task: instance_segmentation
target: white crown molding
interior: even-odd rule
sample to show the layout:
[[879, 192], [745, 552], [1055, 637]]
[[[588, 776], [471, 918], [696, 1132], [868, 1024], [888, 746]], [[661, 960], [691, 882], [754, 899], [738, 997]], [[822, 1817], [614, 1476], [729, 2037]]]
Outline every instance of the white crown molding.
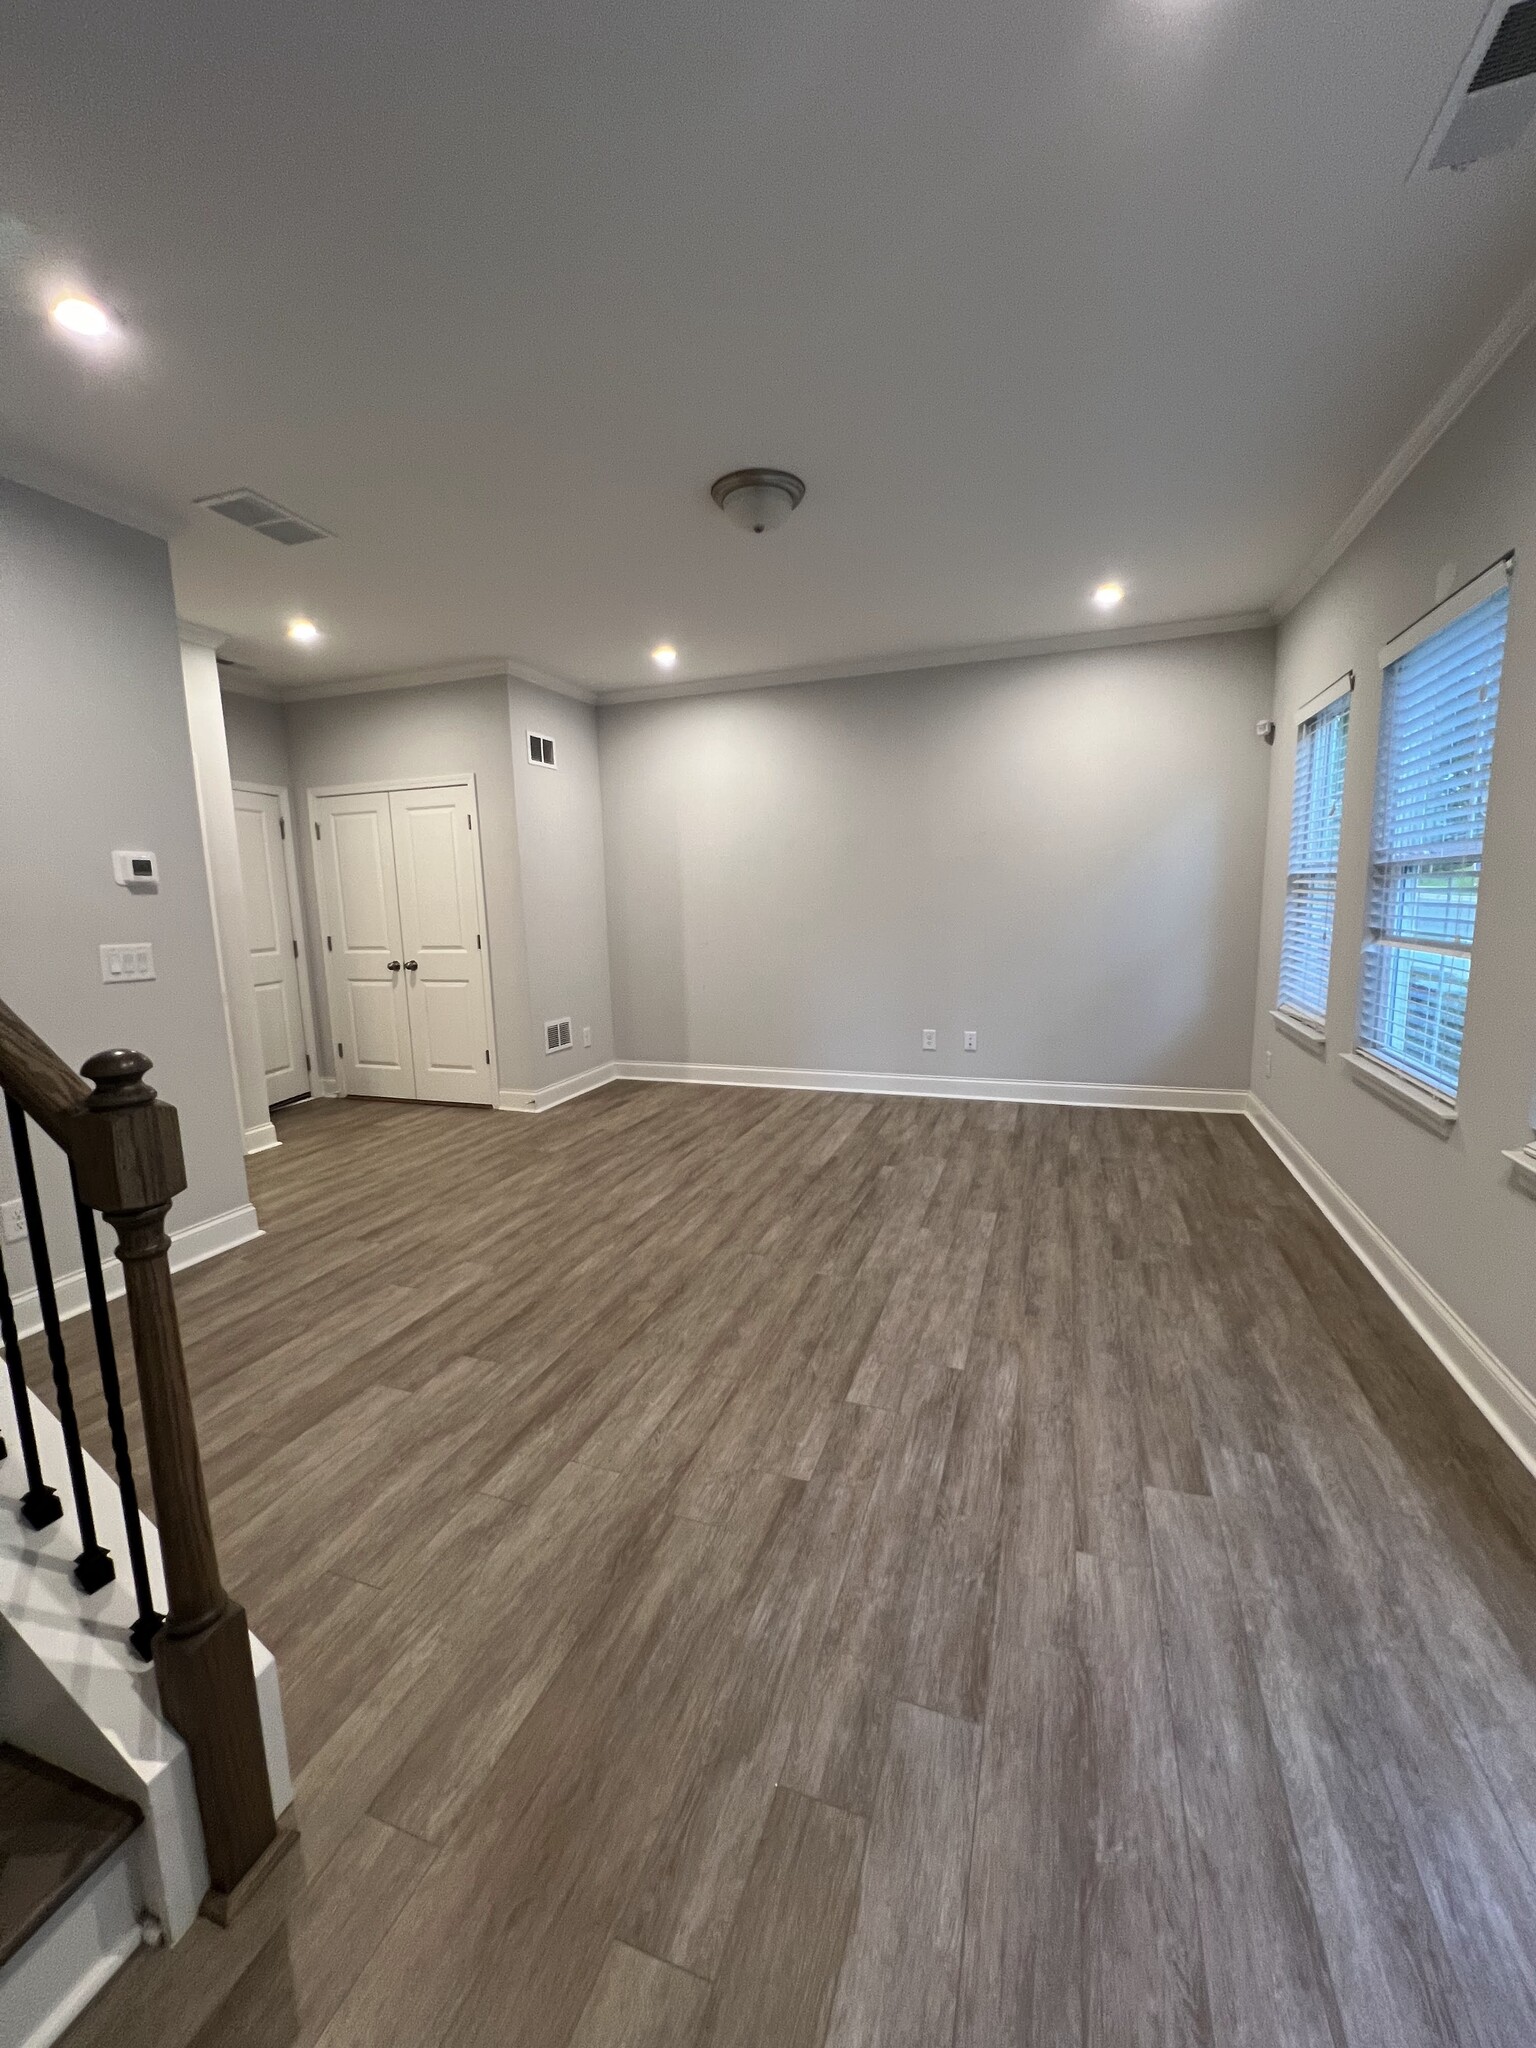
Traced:
[[443, 665], [427, 666], [363, 676], [302, 683], [260, 676], [231, 681], [227, 686], [243, 694], [266, 696], [277, 702], [308, 702], [362, 694], [431, 687], [491, 679], [523, 683], [588, 704], [597, 701], [594, 690], [521, 661], [501, 656], [486, 656]]
[[228, 635], [220, 630], [178, 617], [177, 622], [179, 639], [184, 644], [215, 651], [224, 645]]
[[267, 681], [257, 676], [221, 667], [219, 674], [220, 687], [224, 694], [235, 694], [271, 703], [281, 703], [283, 699], [280, 692]]
[[1466, 361], [1406, 437], [1317, 554], [1284, 589], [1273, 606], [1273, 621], [1280, 622], [1308, 595], [1384, 507], [1397, 490], [1536, 325], [1536, 277], [1532, 278], [1472, 356]]
[[602, 706], [872, 677], [967, 665], [976, 665], [1140, 646], [1216, 635], [1272, 629], [1274, 621], [1268, 609], [1240, 613], [1086, 631], [960, 648], [940, 648], [747, 674], [669, 680], [601, 690], [597, 700]]
[[0, 476], [110, 520], [168, 542], [189, 523], [186, 511], [154, 496], [119, 487], [75, 470], [46, 455], [15, 445], [0, 448]]

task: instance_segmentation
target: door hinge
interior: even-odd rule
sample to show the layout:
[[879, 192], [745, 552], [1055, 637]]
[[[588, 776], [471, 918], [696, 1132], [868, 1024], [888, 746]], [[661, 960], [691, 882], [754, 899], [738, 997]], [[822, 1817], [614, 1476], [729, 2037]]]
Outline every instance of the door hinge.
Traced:
[[486, 1049], [485, 1056], [486, 1063], [490, 1064], [490, 1053], [489, 1049]]
[[279, 818], [280, 838], [286, 840], [286, 825], [281, 813]]
[[312, 1064], [310, 1056], [306, 1052], [305, 1057], [305, 1062], [306, 1072], [312, 1071]]
[[326, 945], [328, 953], [333, 951], [332, 940], [330, 935], [327, 935], [326, 940]]
[[472, 831], [473, 829], [473, 821], [472, 814], [466, 814], [466, 820], [468, 829]]
[[291, 941], [292, 944], [293, 956], [297, 961], [299, 954], [298, 944], [296, 938]]
[[337, 1049], [338, 1057], [344, 1058], [344, 1048], [341, 1042], [337, 1041]]
[[315, 837], [317, 841], [321, 839], [321, 830], [320, 823], [316, 820], [314, 827]]
[[481, 935], [477, 933], [477, 950], [483, 950], [482, 938]]

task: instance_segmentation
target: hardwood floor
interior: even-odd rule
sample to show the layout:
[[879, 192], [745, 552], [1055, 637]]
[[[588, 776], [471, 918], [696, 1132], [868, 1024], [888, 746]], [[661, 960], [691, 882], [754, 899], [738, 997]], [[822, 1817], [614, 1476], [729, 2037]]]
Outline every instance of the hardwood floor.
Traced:
[[937, 2048], [1527, 2048], [1536, 2036], [1536, 1488], [1240, 1119], [617, 1085], [537, 1120], [400, 1104], [315, 1103], [281, 1117], [282, 1150], [250, 1162], [265, 1238], [178, 1283], [225, 1574], [280, 1661], [297, 1775], [301, 1847], [229, 1932], [201, 1924], [172, 1953], [141, 1953], [67, 2036], [73, 2048]]

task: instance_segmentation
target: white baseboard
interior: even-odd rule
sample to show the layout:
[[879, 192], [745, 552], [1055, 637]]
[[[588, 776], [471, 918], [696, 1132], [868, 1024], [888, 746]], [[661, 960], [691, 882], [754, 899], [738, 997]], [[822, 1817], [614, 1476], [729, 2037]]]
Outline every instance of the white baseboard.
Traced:
[[281, 1142], [270, 1117], [266, 1122], [246, 1129], [243, 1134], [243, 1150], [246, 1157], [278, 1147]]
[[606, 1085], [619, 1077], [618, 1063], [609, 1061], [536, 1090], [501, 1089], [496, 1106], [502, 1110], [526, 1113], [539, 1113]]
[[317, 1074], [311, 1078], [311, 1094], [317, 1098], [328, 1099], [340, 1098], [342, 1092], [340, 1084], [335, 1077]]
[[130, 1844], [121, 1845], [0, 1970], [0, 2048], [51, 2048], [138, 1948], [143, 1940]]
[[1248, 1100], [1249, 1119], [1330, 1223], [1370, 1271], [1416, 1331], [1528, 1469], [1536, 1475], [1536, 1398], [1482, 1340], [1255, 1094]]
[[[189, 1268], [263, 1234], [254, 1208], [250, 1203], [171, 1232], [170, 1266], [174, 1272]], [[84, 1313], [89, 1306], [83, 1266], [54, 1276], [55, 1291], [62, 1320]], [[43, 1328], [36, 1288], [24, 1288], [15, 1293], [14, 1304], [20, 1333], [25, 1337]], [[108, 1298], [116, 1298], [124, 1292], [121, 1268], [115, 1256], [103, 1256], [103, 1274]]]
[[1250, 1098], [1245, 1088], [1222, 1089], [1144, 1084], [1062, 1083], [939, 1075], [775, 1068], [618, 1060], [614, 1064], [614, 1078], [646, 1081], [980, 1101], [1234, 1113], [1245, 1113]]

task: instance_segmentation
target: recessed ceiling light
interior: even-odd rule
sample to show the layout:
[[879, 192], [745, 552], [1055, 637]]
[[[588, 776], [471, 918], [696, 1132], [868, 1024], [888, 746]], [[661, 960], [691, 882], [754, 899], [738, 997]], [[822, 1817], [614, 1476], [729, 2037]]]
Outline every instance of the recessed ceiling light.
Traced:
[[303, 617], [295, 617], [288, 622], [286, 630], [288, 638], [296, 642], [307, 645], [317, 642], [321, 636], [319, 627], [310, 619]]
[[1121, 603], [1125, 595], [1124, 586], [1117, 581], [1106, 581], [1097, 587], [1092, 594], [1092, 602], [1099, 610], [1107, 612], [1113, 610]]
[[651, 650], [651, 659], [661, 669], [670, 670], [677, 664], [678, 656], [676, 648], [668, 642], [662, 642]]
[[89, 339], [101, 339], [112, 333], [114, 324], [106, 310], [94, 301], [71, 293], [59, 299], [51, 309], [51, 318], [56, 325], [77, 336]]

